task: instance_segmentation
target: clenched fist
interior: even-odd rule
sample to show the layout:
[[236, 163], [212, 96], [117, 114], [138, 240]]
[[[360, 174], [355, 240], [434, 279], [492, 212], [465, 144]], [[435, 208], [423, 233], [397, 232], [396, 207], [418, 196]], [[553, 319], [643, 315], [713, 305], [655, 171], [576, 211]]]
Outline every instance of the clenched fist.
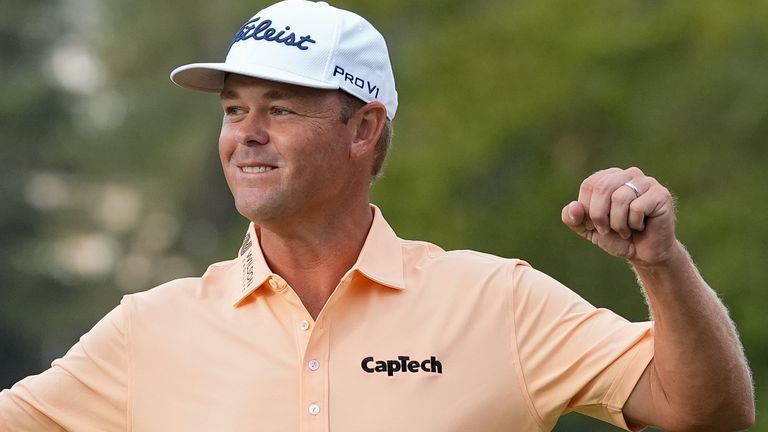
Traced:
[[611, 168], [596, 172], [583, 181], [580, 187], [577, 200], [571, 202], [562, 209], [561, 219], [570, 229], [612, 255], [625, 258], [635, 265], [644, 267], [662, 265], [672, 256], [676, 249], [682, 247], [677, 241], [675, 233], [675, 213], [674, 200], [670, 192], [655, 179], [646, 175], [638, 168]]

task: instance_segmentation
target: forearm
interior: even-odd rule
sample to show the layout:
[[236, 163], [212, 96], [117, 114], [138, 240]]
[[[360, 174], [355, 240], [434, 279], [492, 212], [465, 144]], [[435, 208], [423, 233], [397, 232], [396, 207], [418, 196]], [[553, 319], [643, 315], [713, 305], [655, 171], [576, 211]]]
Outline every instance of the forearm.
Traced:
[[634, 265], [634, 269], [647, 296], [655, 328], [655, 357], [648, 371], [653, 400], [665, 405], [663, 408], [675, 413], [678, 419], [683, 419], [683, 424], [706, 425], [707, 430], [724, 430], [749, 427], [754, 418], [754, 398], [750, 374], [737, 333], [725, 307], [714, 292], [702, 278], [682, 245], [678, 243], [666, 261], [653, 266]]

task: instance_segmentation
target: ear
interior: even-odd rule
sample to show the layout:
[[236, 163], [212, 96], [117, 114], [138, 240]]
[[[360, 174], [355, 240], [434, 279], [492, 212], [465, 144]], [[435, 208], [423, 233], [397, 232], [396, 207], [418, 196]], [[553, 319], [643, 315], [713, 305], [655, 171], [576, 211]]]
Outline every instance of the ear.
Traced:
[[349, 122], [353, 129], [353, 133], [352, 142], [350, 148], [350, 159], [356, 159], [366, 158], [373, 155], [376, 144], [378, 141], [385, 123], [386, 117], [386, 107], [376, 100], [365, 105], [355, 112]]

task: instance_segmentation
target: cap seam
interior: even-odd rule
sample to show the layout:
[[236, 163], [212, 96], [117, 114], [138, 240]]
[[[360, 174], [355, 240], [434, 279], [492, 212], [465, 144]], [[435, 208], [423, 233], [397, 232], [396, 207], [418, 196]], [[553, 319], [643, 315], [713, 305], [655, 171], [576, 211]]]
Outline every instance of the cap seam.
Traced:
[[[340, 39], [343, 18], [342, 13], [336, 13], [336, 25], [334, 30], [332, 47], [327, 58], [326, 64], [324, 68], [324, 75], [327, 82], [331, 82], [330, 71], [331, 66], [334, 60], [338, 53], [338, 47]], [[339, 89], [341, 89], [341, 85], [339, 85]]]

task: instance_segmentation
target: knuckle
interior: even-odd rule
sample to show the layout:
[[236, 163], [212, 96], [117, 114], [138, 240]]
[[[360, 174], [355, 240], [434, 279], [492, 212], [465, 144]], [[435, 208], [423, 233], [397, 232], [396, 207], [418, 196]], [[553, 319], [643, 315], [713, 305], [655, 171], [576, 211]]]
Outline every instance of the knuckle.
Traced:
[[613, 192], [613, 186], [611, 182], [607, 179], [603, 178], [598, 181], [594, 184], [594, 190], [599, 193], [607, 194]]
[[644, 176], [644, 173], [639, 167], [633, 166], [626, 169], [625, 172], [630, 175], [635, 176]]
[[612, 202], [615, 202], [625, 204], [632, 200], [635, 196], [633, 191], [627, 187], [619, 187], [613, 191], [611, 196]]
[[580, 189], [585, 190], [590, 190], [591, 181], [589, 180], [592, 178], [587, 178], [582, 181], [580, 185]]
[[582, 182], [582, 186], [594, 185], [598, 183], [608, 175], [613, 173], [614, 168], [610, 168], [606, 169], [599, 170], [594, 172], [589, 176]]
[[671, 200], [673, 196], [672, 192], [665, 186], [657, 181], [654, 177], [649, 177], [649, 181], [650, 185], [648, 188], [648, 192], [654, 192], [659, 198], [663, 199], [667, 199]]

